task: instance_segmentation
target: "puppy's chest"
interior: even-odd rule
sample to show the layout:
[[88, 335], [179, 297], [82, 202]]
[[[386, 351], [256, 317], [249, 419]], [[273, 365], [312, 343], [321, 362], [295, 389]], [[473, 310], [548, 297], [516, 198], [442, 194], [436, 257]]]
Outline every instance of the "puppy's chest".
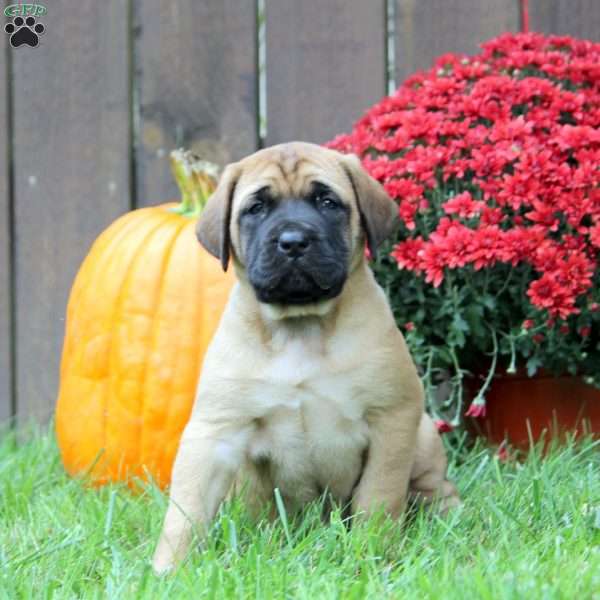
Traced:
[[267, 365], [261, 376], [261, 385], [257, 386], [253, 400], [259, 408], [260, 415], [249, 449], [251, 460], [258, 462], [266, 460], [270, 463], [273, 482], [285, 494], [301, 502], [309, 500], [326, 488], [341, 499], [347, 498], [361, 471], [364, 452], [368, 445], [368, 429], [365, 419], [365, 397], [358, 373], [354, 370], [335, 367], [335, 363], [306, 340], [291, 340]]

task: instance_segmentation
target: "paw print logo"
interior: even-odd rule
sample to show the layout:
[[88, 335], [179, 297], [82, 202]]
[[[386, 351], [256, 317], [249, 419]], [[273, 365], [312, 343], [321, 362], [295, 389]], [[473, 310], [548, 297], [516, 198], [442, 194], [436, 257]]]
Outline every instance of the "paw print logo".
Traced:
[[7, 23], [4, 29], [6, 33], [10, 35], [10, 45], [16, 48], [23, 45], [27, 45], [31, 47], [36, 47], [39, 42], [39, 36], [45, 32], [45, 26], [41, 23], [36, 23], [35, 17], [31, 16], [24, 18], [20, 16], [16, 16], [11, 23]]

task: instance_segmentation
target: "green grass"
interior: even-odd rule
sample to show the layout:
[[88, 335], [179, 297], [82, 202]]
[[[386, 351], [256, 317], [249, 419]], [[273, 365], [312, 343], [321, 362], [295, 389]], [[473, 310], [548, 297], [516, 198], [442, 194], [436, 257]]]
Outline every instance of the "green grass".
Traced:
[[522, 462], [501, 463], [489, 450], [481, 448], [453, 453], [450, 471], [464, 497], [464, 506], [445, 518], [418, 512], [404, 530], [397, 523], [377, 518], [348, 530], [336, 511], [327, 525], [321, 523], [318, 506], [310, 507], [302, 518], [286, 522], [252, 524], [238, 502], [225, 507], [205, 548], [171, 577], [155, 578], [149, 565], [165, 505], [165, 497], [152, 486], [136, 497], [119, 485], [93, 491], [64, 475], [52, 434], [41, 432], [18, 446], [12, 433], [3, 435], [0, 442], [0, 598], [310, 598], [348, 598], [539, 599], [600, 599], [600, 444], [589, 441], [554, 448], [543, 460], [536, 449]]

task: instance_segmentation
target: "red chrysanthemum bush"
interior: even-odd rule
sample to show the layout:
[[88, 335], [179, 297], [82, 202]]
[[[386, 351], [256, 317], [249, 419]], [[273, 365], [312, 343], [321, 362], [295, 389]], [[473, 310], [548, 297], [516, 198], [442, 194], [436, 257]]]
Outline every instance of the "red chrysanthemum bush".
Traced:
[[600, 300], [598, 259], [600, 246], [600, 44], [570, 38], [535, 34], [505, 34], [483, 45], [477, 56], [444, 55], [429, 72], [412, 75], [394, 94], [375, 105], [357, 123], [350, 134], [337, 137], [328, 146], [360, 156], [366, 168], [398, 202], [402, 224], [394, 244], [375, 264], [377, 276], [391, 298], [393, 309], [422, 371], [429, 396], [443, 374], [449, 374], [453, 392], [443, 405], [429, 403], [432, 410], [455, 426], [463, 413], [463, 378], [466, 373], [487, 375], [467, 414], [480, 416], [485, 410], [485, 393], [495, 371], [501, 367], [513, 373], [521, 365], [532, 375], [539, 367], [557, 374], [563, 372], [581, 375], [591, 383], [600, 384]]

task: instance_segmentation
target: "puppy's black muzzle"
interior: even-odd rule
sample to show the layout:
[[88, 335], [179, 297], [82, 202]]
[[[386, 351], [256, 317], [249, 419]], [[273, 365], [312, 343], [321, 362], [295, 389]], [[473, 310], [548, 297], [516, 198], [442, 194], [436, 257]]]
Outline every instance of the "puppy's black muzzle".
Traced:
[[250, 282], [253, 286], [259, 301], [268, 303], [291, 304], [306, 304], [334, 297], [341, 293], [347, 274], [347, 263], [348, 251], [343, 234], [344, 223], [339, 218], [332, 222], [307, 201], [300, 199], [290, 199], [278, 202], [276, 207], [251, 230], [252, 223], [241, 221], [242, 236], [247, 236], [247, 270]]

